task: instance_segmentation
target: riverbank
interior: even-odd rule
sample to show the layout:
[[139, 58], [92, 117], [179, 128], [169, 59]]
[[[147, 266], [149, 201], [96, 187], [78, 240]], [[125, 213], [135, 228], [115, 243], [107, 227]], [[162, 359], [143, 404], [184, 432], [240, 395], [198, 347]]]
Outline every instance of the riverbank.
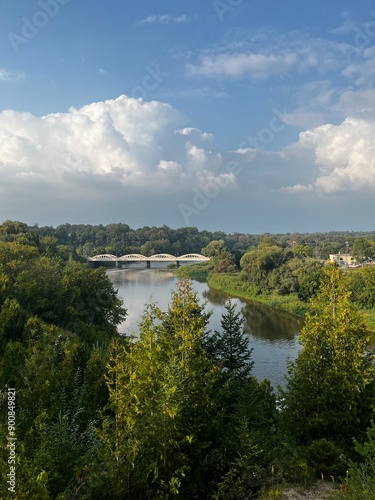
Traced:
[[[186, 277], [201, 282], [207, 282], [208, 286], [213, 289], [235, 297], [241, 298], [252, 301], [260, 302], [274, 308], [286, 311], [297, 316], [303, 317], [309, 309], [309, 304], [300, 300], [297, 294], [281, 295], [274, 293], [262, 294], [257, 291], [256, 287], [240, 279], [240, 272], [230, 273], [212, 273], [207, 263], [184, 266], [174, 272], [179, 277]], [[365, 320], [367, 328], [371, 333], [375, 333], [375, 310], [361, 310]]]
[[308, 305], [300, 300], [296, 294], [291, 294], [282, 296], [276, 293], [264, 294], [260, 294], [255, 287], [246, 282], [241, 280], [239, 273], [210, 273], [208, 277], [207, 284], [213, 289], [224, 292], [228, 294], [239, 298], [243, 298], [248, 300], [260, 302], [271, 307], [289, 312], [297, 316], [304, 316], [308, 309]]
[[207, 282], [208, 286], [213, 289], [235, 297], [241, 298], [252, 301], [260, 302], [271, 307], [289, 312], [297, 316], [304, 316], [308, 309], [308, 304], [304, 303], [298, 298], [297, 294], [293, 294], [282, 296], [276, 293], [266, 294], [260, 294], [255, 287], [246, 282], [241, 280], [239, 272], [229, 273], [215, 273], [211, 272], [208, 264], [195, 264], [182, 267], [173, 273], [179, 277], [186, 277], [201, 282]]

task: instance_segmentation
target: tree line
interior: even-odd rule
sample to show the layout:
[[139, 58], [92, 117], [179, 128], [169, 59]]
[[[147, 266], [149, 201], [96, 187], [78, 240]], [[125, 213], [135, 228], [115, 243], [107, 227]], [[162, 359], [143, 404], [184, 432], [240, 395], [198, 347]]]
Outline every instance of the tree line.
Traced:
[[85, 257], [103, 253], [109, 253], [119, 256], [131, 253], [141, 253], [147, 256], [158, 253], [170, 253], [174, 255], [180, 255], [199, 251], [215, 240], [223, 240], [226, 247], [234, 257], [237, 266], [242, 256], [251, 248], [257, 247], [264, 240], [271, 239], [279, 246], [286, 249], [298, 249], [308, 256], [326, 260], [330, 254], [346, 252], [347, 248], [352, 248], [356, 240], [366, 240], [365, 246], [369, 254], [374, 255], [375, 232], [339, 232], [268, 234], [247, 234], [237, 233], [229, 234], [219, 231], [212, 232], [204, 230], [200, 231], [194, 227], [185, 227], [173, 229], [165, 225], [158, 227], [145, 227], [134, 229], [123, 223], [103, 225], [73, 224], [63, 224], [56, 227], [35, 225], [31, 226], [21, 222], [7, 220], [0, 227], [0, 239], [4, 241], [12, 241], [33, 240], [36, 245], [43, 241], [45, 246], [49, 247], [49, 252], [56, 252], [57, 246], [60, 252], [67, 254], [73, 251], [77, 256]]

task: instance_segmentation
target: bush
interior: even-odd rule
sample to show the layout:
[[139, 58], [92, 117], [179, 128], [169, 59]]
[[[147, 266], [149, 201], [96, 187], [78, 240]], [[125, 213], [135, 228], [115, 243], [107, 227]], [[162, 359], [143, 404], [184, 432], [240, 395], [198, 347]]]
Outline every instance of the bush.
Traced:
[[314, 469], [308, 465], [306, 460], [302, 458], [298, 458], [287, 466], [284, 472], [284, 477], [287, 483], [295, 483], [300, 484], [304, 486], [308, 486], [313, 482], [314, 478]]
[[325, 475], [334, 476], [344, 473], [345, 469], [342, 457], [342, 452], [332, 441], [322, 438], [323, 439], [313, 440], [306, 450], [306, 456], [307, 462], [311, 467], [315, 469], [316, 474], [320, 476], [321, 474]]
[[375, 500], [375, 426], [374, 422], [371, 422], [371, 426], [367, 433], [367, 441], [361, 445], [358, 441], [354, 440], [356, 452], [361, 456], [363, 461], [360, 463], [349, 462], [349, 468], [346, 479], [345, 498], [352, 500]]

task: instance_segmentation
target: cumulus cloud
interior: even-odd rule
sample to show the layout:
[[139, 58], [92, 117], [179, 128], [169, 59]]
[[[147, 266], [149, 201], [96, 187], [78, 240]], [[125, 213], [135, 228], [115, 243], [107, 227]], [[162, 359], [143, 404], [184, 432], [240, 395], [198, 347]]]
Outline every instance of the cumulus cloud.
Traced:
[[199, 129], [192, 127], [186, 127], [184, 128], [176, 131], [176, 134], [179, 134], [185, 136], [194, 136], [205, 141], [214, 141], [214, 137], [213, 134], [205, 132]]
[[375, 146], [373, 138], [375, 133], [375, 121], [356, 117], [347, 117], [340, 125], [327, 124], [301, 133], [298, 145], [299, 150], [314, 152], [316, 166], [319, 168], [319, 173], [312, 184], [303, 185], [299, 183], [281, 189], [288, 192], [316, 191], [328, 194], [339, 192], [366, 192], [375, 190]]
[[30, 200], [37, 192], [43, 192], [43, 196], [68, 198], [76, 196], [96, 198], [111, 197], [114, 191], [120, 194], [141, 192], [146, 193], [151, 191], [160, 195], [167, 192], [191, 189], [202, 184], [206, 180], [219, 179], [222, 174], [223, 158], [215, 145], [213, 136], [193, 128], [184, 128], [185, 118], [169, 104], [120, 96], [116, 99], [89, 104], [78, 109], [72, 108], [66, 113], [51, 114], [41, 117], [9, 110], [0, 113], [0, 145], [2, 153], [0, 160], [0, 172], [3, 187], [9, 195], [28, 191]]

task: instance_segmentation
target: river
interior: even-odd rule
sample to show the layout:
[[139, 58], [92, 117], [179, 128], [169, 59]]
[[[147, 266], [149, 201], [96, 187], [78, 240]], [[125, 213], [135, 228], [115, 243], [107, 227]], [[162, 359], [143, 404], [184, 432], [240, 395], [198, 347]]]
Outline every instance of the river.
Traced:
[[[244, 330], [249, 339], [249, 346], [253, 349], [252, 358], [255, 363], [253, 369], [253, 374], [260, 380], [268, 378], [274, 388], [285, 385], [285, 376], [287, 369], [286, 359], [294, 360], [300, 348], [298, 340], [298, 334], [302, 325], [302, 319], [256, 302], [250, 302], [240, 299], [235, 299], [237, 310], [241, 311], [245, 319]], [[108, 275], [111, 281], [118, 290], [119, 295], [128, 311], [128, 315], [125, 322], [119, 327], [119, 331], [124, 334], [137, 335], [137, 326], [141, 318], [145, 305], [150, 302], [155, 302], [162, 310], [166, 310], [171, 297], [171, 293], [179, 279], [166, 269], [161, 267], [146, 269], [135, 265], [128, 268], [108, 270]], [[210, 319], [209, 328], [213, 330], [220, 330], [220, 323], [221, 315], [225, 312], [224, 304], [228, 296], [220, 292], [210, 289], [207, 284], [193, 281], [193, 286], [201, 300], [206, 303], [206, 311], [213, 311]]]

